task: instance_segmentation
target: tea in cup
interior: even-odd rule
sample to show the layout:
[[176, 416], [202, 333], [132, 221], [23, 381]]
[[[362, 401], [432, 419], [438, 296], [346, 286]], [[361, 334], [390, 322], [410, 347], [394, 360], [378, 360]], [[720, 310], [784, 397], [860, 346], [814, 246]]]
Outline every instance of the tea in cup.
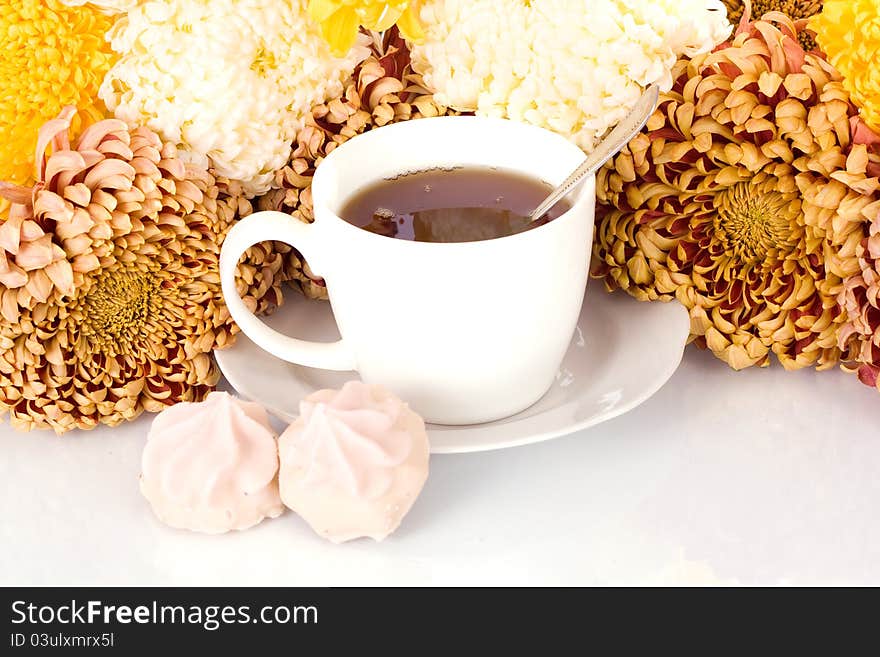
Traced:
[[[369, 131], [335, 148], [317, 168], [312, 185], [314, 222], [309, 225], [281, 212], [258, 212], [239, 221], [230, 231], [222, 247], [220, 267], [224, 296], [234, 320], [255, 343], [279, 358], [308, 367], [342, 371], [356, 370], [365, 382], [384, 384], [432, 424], [468, 424], [492, 421], [515, 414], [539, 400], [551, 386], [576, 326], [587, 282], [593, 229], [595, 180], [591, 177], [551, 214], [533, 225], [524, 220], [535, 206], [585, 158], [581, 150], [561, 136], [541, 128], [502, 119], [474, 117], [438, 117], [399, 123]], [[253, 244], [270, 240], [286, 242], [303, 254], [313, 272], [324, 279], [341, 340], [330, 343], [309, 342], [276, 332], [250, 313], [236, 292], [235, 271], [242, 254]]]

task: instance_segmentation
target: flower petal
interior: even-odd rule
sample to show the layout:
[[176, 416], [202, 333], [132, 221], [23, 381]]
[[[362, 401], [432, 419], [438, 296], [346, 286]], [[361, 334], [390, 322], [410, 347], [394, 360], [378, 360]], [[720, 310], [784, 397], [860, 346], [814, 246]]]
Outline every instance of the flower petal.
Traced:
[[45, 235], [34, 241], [25, 242], [20, 245], [16, 259], [16, 264], [26, 271], [30, 271], [43, 268], [50, 264], [54, 259], [55, 255], [53, 247], [51, 235]]
[[418, 18], [418, 12], [411, 3], [401, 14], [397, 21], [397, 25], [403, 38], [416, 43], [422, 43], [425, 38], [424, 30]]
[[360, 9], [358, 13], [360, 24], [368, 29], [378, 31], [384, 31], [392, 27], [397, 21], [403, 10], [398, 8], [392, 8], [388, 3], [372, 3], [367, 6]]
[[316, 22], [322, 23], [330, 18], [344, 4], [338, 0], [310, 0], [308, 8], [308, 14]]
[[359, 20], [355, 11], [347, 7], [342, 7], [321, 23], [322, 33], [329, 44], [334, 55], [340, 57], [345, 55], [355, 43], [359, 27]]

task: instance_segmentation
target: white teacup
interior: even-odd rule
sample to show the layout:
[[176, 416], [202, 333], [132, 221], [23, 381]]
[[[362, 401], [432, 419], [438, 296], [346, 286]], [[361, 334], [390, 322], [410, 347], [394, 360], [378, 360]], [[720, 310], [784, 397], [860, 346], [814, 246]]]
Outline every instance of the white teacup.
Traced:
[[[238, 222], [225, 238], [220, 261], [223, 293], [233, 318], [253, 342], [279, 358], [305, 366], [340, 371], [357, 370], [365, 382], [383, 384], [405, 400], [430, 423], [455, 424], [487, 422], [514, 414], [538, 401], [550, 387], [565, 354], [578, 319], [587, 280], [593, 228], [595, 181], [592, 177], [574, 194], [570, 210], [542, 227], [504, 238], [462, 243], [411, 242], [373, 234], [341, 220], [337, 215], [348, 199], [367, 186], [403, 173], [456, 165], [502, 168], [534, 176], [556, 186], [585, 158], [579, 148], [551, 131], [506, 120], [469, 117], [442, 117], [405, 122], [369, 131], [337, 147], [318, 167], [312, 186], [315, 221], [308, 225], [280, 212], [258, 212]], [[342, 340], [334, 343], [308, 342], [278, 333], [250, 313], [237, 294], [234, 279], [236, 265], [247, 247], [270, 239], [290, 244], [302, 253], [314, 273], [324, 279]]]

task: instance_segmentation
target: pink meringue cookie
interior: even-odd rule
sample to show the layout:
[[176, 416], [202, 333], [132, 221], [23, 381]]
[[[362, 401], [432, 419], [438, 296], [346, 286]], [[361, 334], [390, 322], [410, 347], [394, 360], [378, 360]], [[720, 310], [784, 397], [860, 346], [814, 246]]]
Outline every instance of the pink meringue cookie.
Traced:
[[335, 543], [367, 536], [380, 541], [396, 530], [419, 494], [428, 476], [429, 444], [423, 420], [398, 398], [382, 387], [353, 381], [345, 384], [341, 391], [323, 390], [313, 393], [301, 402], [299, 418], [284, 431], [279, 440], [280, 463], [279, 482], [282, 499], [287, 506], [304, 518], [318, 534]]
[[142, 457], [141, 489], [159, 520], [172, 527], [213, 534], [249, 528], [267, 517], [278, 517], [284, 508], [279, 495], [277, 480], [278, 462], [276, 441], [265, 410], [258, 404], [239, 400], [224, 392], [213, 392], [201, 403], [179, 403], [161, 412], [153, 421]]

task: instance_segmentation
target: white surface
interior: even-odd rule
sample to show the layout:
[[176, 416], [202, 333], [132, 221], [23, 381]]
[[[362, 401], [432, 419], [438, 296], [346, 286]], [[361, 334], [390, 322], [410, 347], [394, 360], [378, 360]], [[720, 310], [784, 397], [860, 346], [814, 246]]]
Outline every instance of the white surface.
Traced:
[[399, 532], [383, 543], [359, 542], [337, 546], [322, 542], [299, 520], [289, 514], [237, 535], [201, 536], [164, 528], [154, 520], [136, 485], [147, 418], [125, 427], [57, 438], [50, 434], [15, 435], [6, 425], [0, 426], [2, 499], [0, 584], [306, 585], [513, 584], [880, 584], [880, 396], [839, 371], [786, 373], [779, 367], [735, 373], [704, 352], [689, 348], [680, 369], [659, 393], [631, 413], [570, 437], [521, 448], [478, 454], [432, 457], [432, 472], [426, 488]]
[[[543, 441], [595, 425], [627, 412], [654, 394], [672, 375], [679, 363], [689, 330], [689, 319], [686, 310], [678, 303], [638, 303], [623, 293], [607, 294], [599, 281], [588, 287], [575, 333], [551, 389], [534, 405], [515, 416], [482, 425], [454, 426], [428, 425], [432, 453], [459, 453], [491, 450]], [[240, 336], [232, 348], [216, 352], [216, 358], [227, 380], [241, 395], [260, 402], [276, 415], [291, 422], [299, 415], [299, 401], [316, 390], [328, 388], [339, 389], [346, 381], [358, 376], [352, 372], [342, 373], [311, 369], [285, 362], [264, 351], [245, 336]], [[284, 335], [298, 335], [326, 342], [338, 339], [339, 335], [329, 304], [291, 295], [282, 307], [265, 322]]]
[[[381, 383], [395, 392], [427, 421], [459, 425], [490, 421], [516, 414], [535, 403], [550, 389], [577, 322], [588, 274], [595, 202], [595, 178], [589, 177], [573, 195], [570, 209], [543, 227], [497, 239], [452, 243], [431, 243], [391, 239], [358, 228], [337, 217], [349, 196], [372, 184], [431, 169], [473, 166], [504, 169], [531, 176], [537, 171], [551, 186], [562, 182], [585, 157], [576, 145], [548, 130], [508, 120], [478, 117], [438, 117], [389, 125], [357, 136], [332, 151], [317, 168], [311, 190], [316, 221], [307, 225], [279, 212], [256, 213], [237, 222], [224, 241], [219, 263], [224, 294], [231, 315], [254, 342], [286, 361], [337, 371], [357, 369], [365, 383]], [[314, 273], [324, 278], [342, 339], [334, 343], [309, 342], [275, 332], [252, 315], [236, 295], [235, 271], [241, 255], [252, 244], [272, 239], [294, 245], [304, 256]]]

